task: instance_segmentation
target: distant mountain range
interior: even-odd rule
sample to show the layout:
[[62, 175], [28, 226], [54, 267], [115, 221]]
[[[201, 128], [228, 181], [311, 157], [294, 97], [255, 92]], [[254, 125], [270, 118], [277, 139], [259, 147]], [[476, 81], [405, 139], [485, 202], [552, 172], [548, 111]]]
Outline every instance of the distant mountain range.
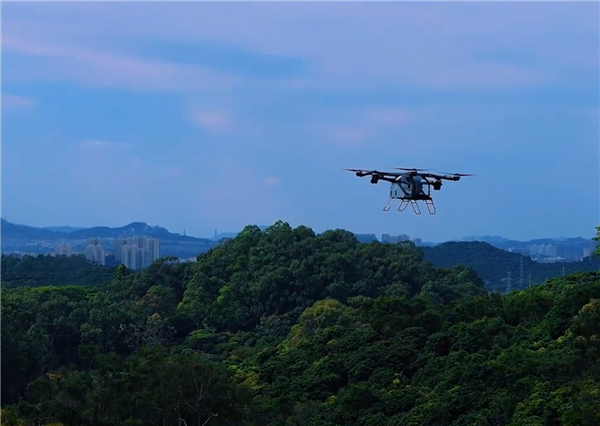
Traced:
[[588, 243], [593, 240], [591, 238], [573, 237], [549, 238], [537, 239], [525, 241], [512, 240], [496, 236], [479, 236], [475, 237], [467, 237], [463, 238], [462, 242], [476, 242], [474, 241], [484, 242], [496, 247], [507, 250], [510, 249], [518, 249], [533, 245], [549, 245], [560, 243], [564, 245], [567, 244], [575, 244]]
[[71, 233], [71, 232], [79, 230], [86, 229], [87, 228], [81, 227], [61, 226], [52, 226], [48, 227], [40, 228], [43, 229], [55, 232]]
[[[110, 239], [143, 235], [158, 238], [165, 241], [212, 244], [225, 238], [233, 238], [240, 232], [231, 232], [219, 233], [216, 237], [200, 238], [173, 233], [159, 226], [151, 226], [143, 222], [133, 222], [125, 226], [113, 228], [109, 227], [100, 227], [82, 228], [67, 226], [56, 226], [40, 228], [9, 222], [2, 217], [1, 222], [1, 235], [3, 240], [84, 240], [90, 238]], [[580, 238], [542, 239], [527, 241], [517, 241], [495, 236], [464, 237], [463, 241], [482, 241], [504, 250], [519, 248], [535, 244], [554, 244], [558, 242], [572, 244], [590, 241], [590, 239]], [[420, 243], [424, 246], [434, 246], [440, 243]], [[261, 231], [268, 226], [260, 226]]]
[[172, 233], [166, 229], [158, 226], [151, 226], [142, 222], [134, 222], [124, 226], [115, 228], [107, 227], [78, 228], [68, 227], [58, 227], [38, 228], [9, 222], [1, 218], [1, 235], [3, 240], [84, 240], [90, 238], [121, 238], [135, 236], [146, 236], [158, 238], [162, 240], [185, 242], [201, 242], [210, 243], [212, 240], [181, 235], [177, 233]]

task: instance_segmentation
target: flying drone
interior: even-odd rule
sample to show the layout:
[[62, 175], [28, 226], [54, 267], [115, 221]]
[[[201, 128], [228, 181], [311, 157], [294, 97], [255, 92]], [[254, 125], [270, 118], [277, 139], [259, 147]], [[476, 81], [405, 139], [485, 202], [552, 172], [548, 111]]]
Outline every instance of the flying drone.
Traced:
[[400, 204], [397, 211], [403, 212], [410, 203], [415, 214], [420, 215], [421, 211], [416, 201], [425, 201], [429, 215], [436, 215], [436, 208], [430, 193], [432, 187], [436, 191], [441, 190], [443, 180], [455, 181], [459, 181], [461, 177], [470, 176], [475, 176], [472, 174], [450, 173], [434, 174], [436, 173], [426, 173], [429, 169], [424, 169], [392, 168], [401, 172], [383, 172], [375, 170], [347, 169], [343, 169], [348, 171], [353, 172], [359, 177], [371, 176], [371, 183], [376, 184], [380, 181], [391, 182], [390, 191], [390, 198], [387, 204], [382, 210], [389, 211], [396, 200], [400, 200]]

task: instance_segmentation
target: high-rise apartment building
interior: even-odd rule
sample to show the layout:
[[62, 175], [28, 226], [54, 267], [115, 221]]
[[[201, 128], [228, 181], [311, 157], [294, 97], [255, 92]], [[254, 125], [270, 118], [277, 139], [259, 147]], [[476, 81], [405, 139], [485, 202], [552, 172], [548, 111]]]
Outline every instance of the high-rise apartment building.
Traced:
[[105, 265], [105, 254], [99, 239], [97, 238], [92, 238], [87, 240], [85, 251], [84, 253], [87, 260], [96, 264]]
[[148, 251], [149, 257], [151, 260], [152, 263], [160, 257], [160, 240], [156, 238], [147, 238], [144, 242], [144, 249]]
[[114, 252], [115, 260], [119, 262], [122, 262], [122, 249], [125, 244], [126, 246], [126, 240], [121, 238], [116, 238], [114, 241]]
[[160, 257], [160, 241], [156, 238], [140, 236], [137, 236], [115, 241], [115, 257], [129, 269], [138, 270], [147, 267]]
[[144, 252], [144, 250], [136, 246], [127, 244], [122, 246], [121, 261], [128, 269], [137, 270], [141, 269], [147, 265], [147, 257]]

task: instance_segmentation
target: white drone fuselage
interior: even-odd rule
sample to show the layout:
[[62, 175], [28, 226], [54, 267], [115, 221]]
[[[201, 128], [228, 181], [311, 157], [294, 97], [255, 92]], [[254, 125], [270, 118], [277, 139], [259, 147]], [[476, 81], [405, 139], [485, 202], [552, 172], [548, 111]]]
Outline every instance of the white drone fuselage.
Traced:
[[399, 176], [396, 182], [392, 182], [390, 188], [390, 199], [412, 199], [416, 197], [428, 197], [429, 195], [428, 186], [429, 184], [427, 180], [419, 176]]

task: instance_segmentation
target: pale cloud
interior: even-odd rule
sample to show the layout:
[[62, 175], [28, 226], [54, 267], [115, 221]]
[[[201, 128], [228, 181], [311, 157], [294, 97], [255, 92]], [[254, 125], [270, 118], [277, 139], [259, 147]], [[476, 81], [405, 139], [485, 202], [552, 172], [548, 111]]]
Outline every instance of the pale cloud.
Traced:
[[593, 125], [597, 127], [600, 126], [600, 108], [592, 108], [584, 111], [583, 114], [586, 119], [590, 121]]
[[79, 143], [78, 146], [81, 150], [86, 151], [90, 153], [102, 153], [107, 155], [111, 155], [117, 153], [129, 153], [131, 150], [131, 144], [124, 142], [119, 141], [119, 142], [110, 141], [94, 139], [86, 140]]
[[178, 166], [163, 166], [155, 168], [155, 173], [157, 177], [161, 179], [172, 178], [178, 178], [182, 176], [183, 171], [182, 167]]
[[355, 112], [328, 118], [328, 123], [314, 126], [313, 132], [319, 140], [347, 147], [354, 147], [359, 146], [381, 134], [396, 129], [405, 127], [423, 118], [421, 113], [416, 111], [410, 111], [406, 109], [397, 107], [369, 107], [357, 110]]
[[269, 187], [271, 187], [278, 186], [281, 182], [279, 178], [275, 177], [268, 177], [264, 179], [264, 184]]
[[222, 133], [229, 130], [231, 123], [231, 118], [228, 113], [216, 111], [198, 110], [194, 110], [191, 115], [192, 121], [198, 126], [206, 129], [214, 133]]
[[363, 119], [367, 122], [378, 126], [389, 127], [397, 127], [406, 125], [417, 118], [416, 114], [405, 109], [397, 108], [372, 108], [364, 110]]
[[7, 94], [2, 94], [2, 110], [5, 111], [14, 109], [18, 109], [27, 108], [33, 106], [34, 102], [30, 98], [19, 96]]
[[143, 162], [141, 158], [140, 157], [136, 157], [132, 159], [132, 164], [131, 162], [132, 167], [139, 168], [143, 166]]
[[182, 172], [182, 168], [178, 166], [173, 166], [168, 169], [168, 171], [171, 176], [181, 176]]
[[[137, 90], [164, 91], [173, 91], [177, 92], [211, 90], [217, 87], [230, 87], [240, 80], [230, 75], [194, 66], [178, 64], [110, 52], [91, 47], [78, 46], [65, 44], [50, 44], [42, 40], [13, 38], [5, 35], [2, 40], [3, 54], [11, 54], [45, 58], [50, 61], [46, 68], [38, 70], [39, 74], [33, 78], [55, 80], [67, 77], [86, 85], [116, 87]], [[2, 77], [9, 80], [22, 78], [10, 73]]]
[[95, 149], [108, 148], [114, 145], [109, 142], [105, 141], [97, 140], [89, 140], [81, 142], [80, 146], [84, 148], [93, 149]]
[[319, 126], [315, 128], [318, 139], [324, 140], [327, 143], [331, 143], [342, 146], [349, 147], [361, 145], [373, 135], [366, 130], [365, 128], [354, 127], [350, 124], [347, 126], [339, 125]]

